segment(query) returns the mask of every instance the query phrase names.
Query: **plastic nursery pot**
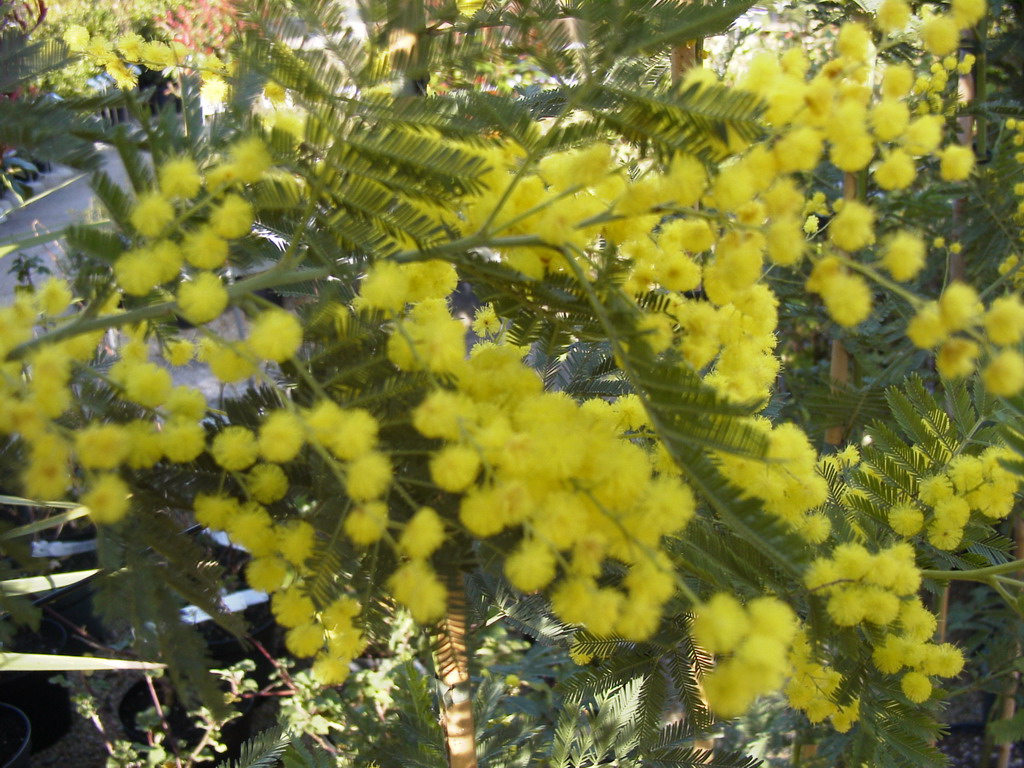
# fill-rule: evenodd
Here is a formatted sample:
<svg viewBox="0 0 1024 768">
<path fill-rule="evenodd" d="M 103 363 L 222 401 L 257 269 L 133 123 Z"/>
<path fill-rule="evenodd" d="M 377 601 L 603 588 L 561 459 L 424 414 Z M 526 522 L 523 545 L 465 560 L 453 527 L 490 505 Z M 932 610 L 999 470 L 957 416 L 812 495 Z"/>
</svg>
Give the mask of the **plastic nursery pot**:
<svg viewBox="0 0 1024 768">
<path fill-rule="evenodd" d="M 31 764 L 31 752 L 32 730 L 28 717 L 17 707 L 0 702 L 0 768 L 29 768 Z"/>
<path fill-rule="evenodd" d="M 0 672 L 0 701 L 21 710 L 31 722 L 33 735 L 32 751 L 38 751 L 49 747 L 65 735 L 71 727 L 72 720 L 69 691 L 65 687 L 49 681 L 57 673 L 50 671 L 21 671 L 17 672 Z M 25 653 L 59 654 L 64 651 L 67 641 L 67 634 L 60 624 L 49 619 L 42 619 L 38 633 L 25 630 L 18 633 L 11 644 L 10 650 Z"/>
</svg>

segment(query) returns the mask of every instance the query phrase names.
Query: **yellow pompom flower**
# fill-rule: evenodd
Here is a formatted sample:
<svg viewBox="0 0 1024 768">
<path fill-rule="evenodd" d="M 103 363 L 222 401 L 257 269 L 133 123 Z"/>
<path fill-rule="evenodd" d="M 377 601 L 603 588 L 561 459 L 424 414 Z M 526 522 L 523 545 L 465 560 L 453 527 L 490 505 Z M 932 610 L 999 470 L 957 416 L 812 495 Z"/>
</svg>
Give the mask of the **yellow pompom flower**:
<svg viewBox="0 0 1024 768">
<path fill-rule="evenodd" d="M 72 25 L 64 32 L 63 39 L 71 52 L 79 53 L 84 51 L 88 48 L 90 41 L 90 33 L 86 28 L 80 25 Z"/>
<path fill-rule="evenodd" d="M 435 510 L 429 507 L 422 507 L 409 521 L 404 528 L 398 542 L 399 551 L 408 556 L 415 559 L 423 559 L 429 557 L 444 542 L 445 534 L 443 522 Z"/>
<path fill-rule="evenodd" d="M 133 296 L 143 296 L 147 294 L 160 283 L 161 274 L 160 265 L 154 261 L 151 254 L 146 250 L 136 250 L 124 252 L 114 263 L 114 276 L 122 290 L 127 294 Z"/>
<path fill-rule="evenodd" d="M 371 266 L 360 284 L 360 300 L 367 308 L 395 312 L 401 310 L 409 300 L 411 288 L 408 272 L 400 265 L 390 261 L 378 261 Z"/>
<path fill-rule="evenodd" d="M 837 273 L 827 284 L 825 289 L 821 294 L 831 318 L 838 324 L 844 327 L 852 327 L 867 319 L 871 312 L 872 298 L 870 287 L 864 278 L 859 275 L 847 273 Z"/>
<path fill-rule="evenodd" d="M 212 373 L 221 381 L 227 383 L 234 383 L 252 376 L 256 371 L 256 365 L 248 354 L 246 350 L 235 344 L 222 344 L 210 343 L 205 346 L 206 361 Z"/>
<path fill-rule="evenodd" d="M 283 498 L 287 492 L 288 486 L 287 476 L 277 464 L 258 464 L 251 469 L 246 477 L 245 486 L 252 498 L 263 504 L 270 504 Z"/>
<path fill-rule="evenodd" d="M 995 299 L 992 303 L 984 318 L 985 330 L 992 343 L 1002 346 L 1018 343 L 1024 335 L 1024 305 L 1018 295 L 1014 294 Z"/>
<path fill-rule="evenodd" d="M 254 218 L 253 206 L 247 200 L 236 194 L 227 194 L 219 206 L 212 211 L 209 222 L 216 234 L 225 239 L 233 239 L 240 238 L 248 234 L 251 230 Z"/>
<path fill-rule="evenodd" d="M 301 344 L 303 333 L 302 326 L 294 315 L 282 309 L 273 309 L 265 312 L 258 316 L 252 325 L 247 342 L 248 347 L 260 359 L 282 362 L 293 356 Z"/>
<path fill-rule="evenodd" d="M 113 524 L 118 522 L 126 516 L 129 510 L 129 490 L 126 484 L 117 476 L 113 474 L 105 474 L 91 482 L 89 491 L 81 497 L 81 504 L 88 508 L 90 517 L 99 524 Z"/>
<path fill-rule="evenodd" d="M 205 448 L 206 433 L 202 425 L 196 422 L 179 418 L 168 422 L 161 433 L 161 446 L 165 456 L 169 461 L 180 463 L 188 462 L 194 460 Z"/>
<path fill-rule="evenodd" d="M 830 239 L 837 247 L 850 252 L 858 250 L 872 244 L 875 239 L 874 229 L 875 213 L 873 209 L 856 200 L 848 200 L 831 223 L 829 229 Z"/>
<path fill-rule="evenodd" d="M 966 377 L 974 371 L 975 363 L 979 353 L 978 345 L 973 341 L 957 337 L 949 339 L 943 344 L 936 358 L 937 369 L 942 376 L 953 379 Z"/>
<path fill-rule="evenodd" d="M 927 677 L 921 673 L 912 671 L 904 675 L 901 680 L 901 689 L 909 701 L 916 703 L 921 703 L 927 700 L 931 696 L 932 688 L 931 683 Z"/>
<path fill-rule="evenodd" d="M 1024 357 L 1019 353 L 1011 349 L 1004 349 L 995 356 L 984 370 L 983 378 L 986 387 L 993 395 L 1009 397 L 1017 394 L 1024 386 Z"/>
<path fill-rule="evenodd" d="M 179 245 L 175 241 L 165 239 L 152 244 L 148 248 L 149 256 L 159 273 L 157 284 L 165 283 L 176 278 L 184 262 L 184 256 Z"/>
<path fill-rule="evenodd" d="M 957 24 L 952 16 L 946 15 L 937 15 L 925 22 L 921 29 L 922 41 L 926 49 L 934 55 L 940 57 L 953 53 L 957 48 L 960 36 Z"/>
<path fill-rule="evenodd" d="M 391 483 L 392 475 L 391 463 L 385 454 L 375 451 L 371 451 L 357 458 L 348 465 L 346 476 L 346 489 L 350 497 L 358 501 L 367 501 L 379 498 L 385 493 Z"/>
<path fill-rule="evenodd" d="M 837 40 L 837 46 L 841 55 L 860 62 L 866 60 L 871 42 L 871 36 L 869 30 L 862 24 L 858 22 L 847 22 L 841 26 Z"/>
<path fill-rule="evenodd" d="M 979 302 L 978 295 L 974 288 L 964 283 L 958 281 L 950 284 L 942 294 L 939 300 L 939 309 L 944 328 L 950 332 L 965 329 L 975 324 L 982 308 Z"/>
<path fill-rule="evenodd" d="M 877 138 L 883 141 L 893 141 L 904 133 L 910 121 L 910 111 L 905 103 L 894 99 L 883 99 L 874 106 L 870 114 L 870 120 L 873 132 Z"/>
<path fill-rule="evenodd" d="M 452 492 L 458 492 L 463 490 L 473 483 L 479 471 L 481 464 L 478 452 L 472 447 L 456 445 L 451 445 L 443 448 L 430 459 L 430 470 L 432 479 L 440 488 Z"/>
<path fill-rule="evenodd" d="M 222 431 L 214 438 L 210 452 L 217 464 L 229 471 L 239 471 L 248 468 L 255 462 L 258 455 L 258 449 L 255 436 L 249 429 L 239 426 L 229 426 Z"/>
<path fill-rule="evenodd" d="M 195 345 L 190 341 L 186 339 L 176 339 L 168 343 L 164 355 L 165 359 L 170 365 L 178 367 L 186 365 L 192 361 L 195 355 Z"/>
<path fill-rule="evenodd" d="M 143 362 L 132 365 L 127 368 L 123 384 L 126 398 L 146 408 L 156 408 L 164 404 L 171 393 L 173 386 L 173 382 L 169 371 L 154 362 Z"/>
<path fill-rule="evenodd" d="M 203 226 L 185 236 L 182 248 L 186 261 L 197 268 L 212 270 L 222 266 L 227 260 L 229 253 L 229 243 L 217 234 L 211 226 Z"/>
<path fill-rule="evenodd" d="M 357 545 L 366 546 L 379 540 L 383 535 L 386 529 L 388 520 L 388 511 L 386 503 L 375 501 L 357 506 L 350 511 L 344 520 L 344 530 L 349 539 Z"/>
<path fill-rule="evenodd" d="M 437 620 L 444 614 L 447 606 L 447 591 L 433 569 L 424 560 L 413 560 L 398 568 L 389 580 L 389 585 L 396 600 L 408 608 L 412 616 L 418 623 L 427 624 Z"/>
<path fill-rule="evenodd" d="M 717 593 L 697 610 L 693 623 L 693 637 L 701 647 L 711 653 L 728 653 L 733 651 L 750 630 L 750 620 L 742 605 L 732 596 L 726 593 Z"/>
<path fill-rule="evenodd" d="M 891 191 L 905 189 L 912 184 L 916 176 L 916 168 L 913 158 L 905 151 L 898 149 L 888 154 L 883 161 L 876 166 L 873 173 L 875 180 L 882 189 Z"/>
<path fill-rule="evenodd" d="M 804 126 L 788 132 L 779 138 L 774 145 L 773 152 L 780 170 L 784 172 L 808 171 L 815 167 L 822 153 L 824 141 L 824 137 L 819 129 Z"/>
<path fill-rule="evenodd" d="M 286 563 L 281 558 L 274 556 L 265 556 L 253 559 L 245 566 L 245 578 L 250 588 L 270 593 L 277 591 L 283 586 L 288 574 Z"/>
<path fill-rule="evenodd" d="M 910 504 L 902 504 L 892 508 L 889 513 L 888 518 L 890 526 L 897 534 L 907 537 L 915 535 L 921 531 L 924 521 L 924 515 L 918 508 Z"/>
<path fill-rule="evenodd" d="M 969 177 L 975 165 L 975 157 L 972 147 L 958 145 L 949 145 L 941 153 L 940 173 L 943 180 L 950 181 L 962 181 Z"/>
<path fill-rule="evenodd" d="M 911 10 L 905 0 L 884 0 L 877 9 L 876 24 L 880 30 L 887 33 L 891 33 L 904 29 L 910 20 Z"/>
<path fill-rule="evenodd" d="M 128 424 L 126 428 L 129 435 L 131 446 L 126 463 L 131 469 L 147 469 L 153 467 L 163 456 L 162 442 L 160 438 L 160 434 L 152 423 L 142 420 L 136 420 Z"/>
<path fill-rule="evenodd" d="M 257 137 L 248 137 L 235 143 L 229 150 L 229 158 L 237 178 L 244 183 L 253 183 L 259 181 L 272 164 L 272 159 L 263 141 Z"/>
<path fill-rule="evenodd" d="M 45 281 L 36 294 L 36 299 L 41 312 L 45 315 L 52 317 L 62 314 L 68 307 L 72 301 L 73 295 L 67 282 L 59 278 L 51 277 Z"/>
<path fill-rule="evenodd" d="M 554 580 L 557 572 L 556 558 L 549 545 L 536 539 L 523 542 L 505 561 L 504 572 L 510 583 L 524 593 L 534 592 L 544 588 Z"/>
<path fill-rule="evenodd" d="M 164 406 L 171 415 L 199 422 L 205 416 L 207 403 L 205 397 L 201 391 L 187 386 L 178 386 L 173 389 Z"/>
<path fill-rule="evenodd" d="M 915 119 L 911 122 L 903 136 L 902 141 L 906 149 L 910 154 L 919 156 L 929 154 L 936 150 L 941 140 L 943 124 L 943 118 L 938 115 L 924 115 Z"/>
<path fill-rule="evenodd" d="M 952 18 L 960 29 L 966 29 L 974 26 L 985 16 L 987 4 L 985 0 L 952 0 L 951 7 Z"/>
<path fill-rule="evenodd" d="M 175 214 L 172 204 L 158 192 L 153 191 L 145 193 L 139 196 L 137 203 L 130 216 L 130 221 L 133 227 L 142 235 L 148 237 L 156 237 L 173 221 Z"/>
<path fill-rule="evenodd" d="M 888 240 L 885 246 L 881 262 L 887 271 L 897 280 L 902 282 L 911 279 L 917 275 L 924 266 L 926 259 L 926 246 L 921 236 L 905 231 L 899 231 Z"/>
<path fill-rule="evenodd" d="M 81 466 L 90 469 L 114 469 L 122 463 L 131 447 L 129 436 L 121 425 L 111 424 L 91 424 L 75 432 L 75 452 Z"/>
<path fill-rule="evenodd" d="M 298 586 L 292 586 L 284 590 L 276 592 L 271 601 L 271 609 L 280 624 L 285 627 L 292 628 L 301 626 L 308 623 L 315 616 L 315 607 L 311 598 L 301 592 Z"/>
<path fill-rule="evenodd" d="M 195 161 L 191 157 L 184 156 L 166 161 L 159 169 L 158 176 L 161 191 L 168 198 L 191 198 L 198 194 L 202 183 L 202 179 Z"/>
<path fill-rule="evenodd" d="M 897 64 L 890 64 L 885 71 L 882 82 L 882 93 L 885 98 L 897 99 L 907 95 L 913 85 L 914 75 L 912 68 L 908 64 L 901 63 Z"/>
<path fill-rule="evenodd" d="M 181 315 L 189 322 L 196 325 L 204 324 L 220 316 L 228 304 L 229 296 L 220 278 L 214 273 L 204 271 L 195 276 L 193 280 L 180 284 L 177 295 L 177 303 Z"/>
<path fill-rule="evenodd" d="M 305 438 L 305 427 L 298 415 L 286 410 L 279 410 L 271 413 L 267 416 L 260 428 L 258 441 L 260 454 L 266 461 L 281 462 L 288 462 L 295 458 L 303 446 Z"/>
<path fill-rule="evenodd" d="M 312 556 L 315 544 L 316 529 L 309 523 L 301 520 L 289 522 L 275 527 L 278 551 L 285 560 L 295 566 L 300 567 Z M 279 472 L 280 468 L 275 465 L 260 465 Z"/>
</svg>

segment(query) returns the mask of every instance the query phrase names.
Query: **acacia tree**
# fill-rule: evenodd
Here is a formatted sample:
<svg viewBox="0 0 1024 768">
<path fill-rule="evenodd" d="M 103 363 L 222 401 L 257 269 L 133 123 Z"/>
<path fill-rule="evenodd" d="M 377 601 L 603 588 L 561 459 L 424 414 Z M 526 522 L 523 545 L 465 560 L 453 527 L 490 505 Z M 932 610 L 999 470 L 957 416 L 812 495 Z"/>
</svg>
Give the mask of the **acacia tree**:
<svg viewBox="0 0 1024 768">
<path fill-rule="evenodd" d="M 851 764 L 936 765 L 938 680 L 960 675 L 965 657 L 938 632 L 932 590 L 956 578 L 991 584 L 1011 609 L 1002 628 L 1019 635 L 1019 584 L 1004 521 L 1012 517 L 1021 470 L 1024 307 L 1015 286 L 1020 214 L 1005 182 L 1022 177 L 1017 123 L 998 122 L 993 162 L 981 169 L 954 129 L 959 36 L 985 15 L 982 3 L 964 0 L 923 19 L 900 0 L 885 0 L 875 16 L 840 27 L 833 52 L 812 67 L 800 48 L 755 58 L 735 85 L 699 67 L 673 79 L 670 50 L 727 28 L 751 3 L 600 2 L 433 5 L 416 13 L 370 14 L 358 33 L 335 2 L 302 0 L 251 5 L 231 62 L 201 57 L 177 63 L 226 95 L 225 111 L 205 127 L 187 92 L 183 114 L 150 115 L 125 93 L 139 127 L 111 133 L 134 189 L 126 194 L 99 171 L 92 182 L 110 220 L 65 232 L 77 266 L 70 284 L 56 279 L 2 311 L 4 465 L 28 499 L 77 498 L 99 528 L 107 610 L 130 614 L 142 652 L 168 660 L 178 684 L 215 699 L 195 636 L 176 617 L 180 594 L 237 630 L 217 605 L 217 574 L 173 534 L 196 521 L 249 550 L 248 583 L 268 592 L 289 646 L 325 685 L 344 686 L 352 661 L 385 632 L 399 606 L 435 636 L 436 701 L 414 680 L 403 724 L 416 738 L 352 756 L 403 765 L 659 763 L 741 765 L 745 759 L 696 746 L 720 721 L 743 714 L 759 696 L 781 690 L 806 723 L 829 722 Z M 499 617 L 545 643 L 567 647 L 582 668 L 563 682 L 556 721 L 540 726 L 521 716 L 474 723 L 471 626 Z M 182 54 L 152 41 L 101 51 L 86 29 L 70 30 L 67 43 L 117 70 L 132 62 L 161 67 Z M 459 86 L 480 59 L 523 55 L 535 74 L 525 92 Z M 174 383 L 171 371 L 198 357 L 239 394 L 211 403 L 201 391 Z M 838 338 L 853 362 L 853 377 L 832 394 L 827 374 L 812 380 L 821 339 Z M 479 296 L 472 349 L 451 297 L 462 280 Z M 247 338 L 232 342 L 215 330 L 225 311 L 249 317 Z M 973 283 L 943 279 L 948 254 L 964 252 Z M 955 197 L 969 200 L 956 242 L 942 217 Z M 839 423 L 843 447 L 818 450 L 809 438 Z M 116 354 L 98 343 L 114 327 L 127 339 Z M 268 288 L 292 299 L 284 310 L 266 299 Z M 424 90 L 434 78 L 452 85 L 441 97 Z"/>
</svg>

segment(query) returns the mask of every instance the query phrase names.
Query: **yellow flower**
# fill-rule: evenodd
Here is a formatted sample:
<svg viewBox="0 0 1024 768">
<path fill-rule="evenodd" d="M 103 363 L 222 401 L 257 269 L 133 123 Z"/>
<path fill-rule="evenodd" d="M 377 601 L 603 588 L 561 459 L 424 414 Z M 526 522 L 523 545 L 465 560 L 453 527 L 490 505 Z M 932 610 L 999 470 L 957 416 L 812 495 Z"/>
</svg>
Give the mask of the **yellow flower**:
<svg viewBox="0 0 1024 768">
<path fill-rule="evenodd" d="M 889 153 L 887 157 L 874 168 L 874 179 L 883 190 L 899 190 L 906 189 L 914 180 L 916 176 L 916 168 L 913 158 L 903 150 L 897 149 Z"/>
<path fill-rule="evenodd" d="M 251 469 L 246 478 L 245 485 L 253 499 L 263 504 L 269 504 L 279 500 L 285 496 L 288 488 L 288 480 L 282 469 L 275 464 L 258 464 Z"/>
<path fill-rule="evenodd" d="M 976 291 L 971 286 L 958 281 L 950 284 L 944 291 L 939 300 L 939 310 L 944 328 L 948 331 L 962 330 L 974 325 L 978 318 L 982 308 Z"/>
<path fill-rule="evenodd" d="M 931 683 L 926 676 L 918 672 L 911 672 L 906 673 L 901 680 L 901 688 L 904 694 L 911 702 L 920 703 L 925 701 L 931 696 L 932 688 Z"/>
<path fill-rule="evenodd" d="M 246 469 L 254 463 L 258 455 L 258 450 L 255 437 L 249 429 L 239 426 L 228 426 L 214 438 L 210 452 L 217 464 L 230 471 L 237 471 Z"/>
<path fill-rule="evenodd" d="M 279 309 L 273 309 L 260 314 L 253 323 L 247 341 L 248 346 L 256 356 L 262 359 L 282 362 L 293 356 L 301 344 L 303 332 L 302 327 L 297 318 L 289 312 Z"/>
<path fill-rule="evenodd" d="M 829 226 L 830 239 L 836 246 L 846 251 L 855 251 L 871 244 L 875 241 L 874 228 L 875 214 L 873 209 L 856 200 L 848 200 Z"/>
<path fill-rule="evenodd" d="M 197 165 L 191 157 L 183 156 L 166 161 L 158 170 L 159 183 L 162 193 L 169 198 L 191 198 L 198 194 L 201 187 L 202 181 Z"/>
<path fill-rule="evenodd" d="M 389 580 L 389 585 L 396 600 L 407 607 L 415 620 L 423 625 L 435 621 L 443 616 L 447 606 L 447 590 L 431 567 L 424 560 L 413 560 L 398 568 Z"/>
<path fill-rule="evenodd" d="M 421 507 L 419 511 L 411 518 L 404 528 L 398 542 L 398 548 L 404 554 L 412 558 L 424 559 L 430 556 L 443 543 L 445 536 L 443 522 L 435 510 L 429 507 Z"/>
<path fill-rule="evenodd" d="M 127 368 L 124 382 L 125 396 L 131 401 L 148 408 L 156 408 L 164 404 L 171 393 L 173 384 L 170 373 L 164 368 L 155 363 L 149 362 L 143 362 L 132 365 Z"/>
<path fill-rule="evenodd" d="M 90 40 L 90 34 L 87 29 L 79 25 L 71 25 L 64 33 L 63 38 L 69 49 L 73 52 L 79 53 L 84 51 L 88 48 Z"/>
<path fill-rule="evenodd" d="M 234 239 L 243 237 L 251 232 L 254 216 L 254 212 L 251 204 L 239 195 L 233 193 L 226 195 L 220 206 L 213 210 L 210 216 L 210 223 L 217 235 L 226 239 Z"/>
<path fill-rule="evenodd" d="M 521 543 L 517 549 L 505 560 L 504 571 L 510 583 L 522 592 L 528 593 L 543 589 L 555 578 L 557 571 L 556 559 L 548 544 L 537 540 L 528 540 Z"/>
<path fill-rule="evenodd" d="M 49 277 L 35 295 L 41 311 L 44 315 L 53 317 L 62 314 L 68 307 L 72 301 L 73 295 L 67 282 L 59 278 Z"/>
<path fill-rule="evenodd" d="M 186 260 L 194 266 L 203 269 L 213 270 L 223 265 L 227 260 L 229 253 L 229 243 L 217 234 L 213 227 L 206 225 L 190 233 L 186 236 L 182 246 Z"/>
<path fill-rule="evenodd" d="M 952 16 L 945 15 L 939 15 L 933 17 L 924 23 L 921 31 L 923 44 L 929 52 L 936 56 L 944 56 L 954 52 L 959 44 L 959 30 Z"/>
<path fill-rule="evenodd" d="M 951 9 L 952 15 L 955 22 L 960 29 L 966 29 L 972 27 L 978 23 L 985 14 L 987 4 L 985 0 L 952 0 Z"/>
<path fill-rule="evenodd" d="M 386 530 L 388 519 L 388 512 L 386 504 L 378 501 L 374 501 L 356 507 L 349 512 L 344 521 L 344 529 L 347 536 L 357 545 L 365 546 L 379 540 Z"/>
<path fill-rule="evenodd" d="M 887 33 L 895 32 L 904 29 L 910 20 L 911 11 L 907 3 L 903 0 L 884 0 L 877 9 L 876 23 L 880 30 Z"/>
<path fill-rule="evenodd" d="M 985 328 L 989 338 L 994 344 L 1005 346 L 1019 342 L 1024 335 L 1024 304 L 1016 293 L 994 299 L 984 319 Z"/>
<path fill-rule="evenodd" d="M 161 435 L 162 448 L 165 456 L 169 461 L 182 463 L 191 461 L 204 451 L 206 435 L 202 425 L 194 421 L 178 418 L 164 425 Z"/>
<path fill-rule="evenodd" d="M 206 346 L 206 360 L 210 367 L 211 372 L 221 381 L 227 383 L 234 383 L 252 376 L 256 370 L 256 365 L 245 349 L 236 344 L 221 344 L 211 343 Z"/>
<path fill-rule="evenodd" d="M 112 424 L 91 424 L 79 430 L 75 435 L 75 451 L 79 462 L 84 468 L 101 469 L 114 469 L 126 458 L 131 445 L 128 435 L 120 425 Z"/>
<path fill-rule="evenodd" d="M 883 141 L 892 141 L 899 137 L 909 125 L 910 119 L 910 111 L 906 104 L 895 99 L 883 99 L 876 104 L 871 111 L 870 118 L 872 128 L 877 138 Z"/>
<path fill-rule="evenodd" d="M 994 357 L 984 371 L 983 378 L 986 387 L 993 395 L 1010 397 L 1018 393 L 1024 386 L 1024 357 L 1019 353 L 1011 349 L 1004 349 Z"/>
<path fill-rule="evenodd" d="M 384 494 L 390 485 L 392 476 L 391 464 L 387 456 L 380 452 L 372 451 L 361 456 L 350 463 L 347 469 L 346 478 L 346 489 L 350 497 L 358 501 L 367 501 L 379 498 Z"/>
<path fill-rule="evenodd" d="M 303 446 L 305 429 L 302 421 L 297 415 L 285 410 L 279 410 L 271 413 L 267 416 L 260 428 L 258 438 L 260 454 L 266 461 L 281 462 L 287 462 L 293 460 Z"/>
<path fill-rule="evenodd" d="M 259 181 L 271 166 L 273 161 L 262 139 L 254 136 L 237 141 L 229 150 L 229 158 L 238 179 L 244 183 L 253 183 Z"/>
<path fill-rule="evenodd" d="M 979 353 L 978 345 L 974 342 L 964 338 L 951 338 L 943 344 L 936 359 L 937 369 L 942 376 L 952 379 L 966 377 L 974 371 L 976 359 Z"/>
<path fill-rule="evenodd" d="M 914 233 L 900 230 L 887 241 L 882 258 L 882 264 L 896 280 L 901 281 L 909 280 L 916 276 L 924 266 L 926 258 L 926 247 L 922 238 Z"/>
<path fill-rule="evenodd" d="M 971 147 L 959 145 L 949 145 L 942 151 L 941 156 L 940 173 L 943 180 L 950 181 L 962 181 L 969 177 L 975 165 L 974 151 Z"/>
<path fill-rule="evenodd" d="M 94 521 L 100 524 L 112 524 L 118 522 L 125 517 L 129 510 L 129 490 L 127 486 L 120 478 L 113 474 L 105 474 L 91 482 L 89 491 L 81 497 L 81 504 L 88 508 L 90 516 Z"/>
<path fill-rule="evenodd" d="M 229 296 L 220 279 L 216 274 L 204 271 L 195 276 L 191 282 L 183 282 L 179 287 L 177 295 L 177 302 L 180 314 L 190 323 L 198 325 L 208 322 L 220 316 L 228 304 Z"/>
<path fill-rule="evenodd" d="M 947 332 L 942 322 L 937 302 L 927 302 L 910 321 L 907 328 L 907 335 L 916 346 L 922 349 L 929 349 L 941 343 L 947 337 Z"/>
<path fill-rule="evenodd" d="M 142 235 L 148 237 L 155 237 L 161 234 L 165 227 L 173 221 L 175 214 L 174 209 L 170 202 L 159 193 L 154 191 L 145 193 L 139 196 L 137 203 L 130 216 L 130 221 L 133 227 Z"/>
<path fill-rule="evenodd" d="M 481 464 L 478 452 L 473 448 L 467 446 L 451 445 L 443 448 L 430 459 L 430 470 L 432 479 L 440 488 L 452 492 L 458 492 L 463 490 L 473 483 L 479 471 Z"/>
<path fill-rule="evenodd" d="M 890 526 L 899 535 L 907 537 L 915 535 L 920 532 L 924 522 L 924 517 L 922 511 L 910 504 L 901 504 L 891 509 L 888 516 Z"/>
<path fill-rule="evenodd" d="M 276 527 L 278 550 L 285 560 L 295 566 L 300 567 L 312 556 L 315 544 L 315 529 L 309 522 L 301 521 L 292 521 Z M 261 465 L 256 468 L 264 467 L 281 472 L 280 468 L 275 465 Z"/>
</svg>

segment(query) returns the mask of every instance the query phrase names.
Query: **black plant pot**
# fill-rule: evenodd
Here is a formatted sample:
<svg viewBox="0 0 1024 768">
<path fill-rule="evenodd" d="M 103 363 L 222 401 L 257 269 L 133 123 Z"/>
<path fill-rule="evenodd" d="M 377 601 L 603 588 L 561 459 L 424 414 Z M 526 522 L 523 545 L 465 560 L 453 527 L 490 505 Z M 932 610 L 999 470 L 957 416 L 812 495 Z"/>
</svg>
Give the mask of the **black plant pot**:
<svg viewBox="0 0 1024 768">
<path fill-rule="evenodd" d="M 20 671 L 16 672 L 0 672 L 0 701 L 19 709 L 27 716 L 32 725 L 32 749 L 37 751 L 47 748 L 64 736 L 70 728 L 72 723 L 69 689 L 48 680 L 57 673 L 49 671 L 30 672 Z M 67 635 L 62 626 L 55 621 L 42 619 L 38 633 L 20 632 L 10 647 L 12 651 L 26 653 L 44 653 L 52 654 L 64 652 L 67 641 Z"/>
<path fill-rule="evenodd" d="M 0 703 L 0 768 L 30 768 L 31 762 L 31 753 L 32 731 L 28 717 L 18 708 L 8 704 Z"/>
</svg>

